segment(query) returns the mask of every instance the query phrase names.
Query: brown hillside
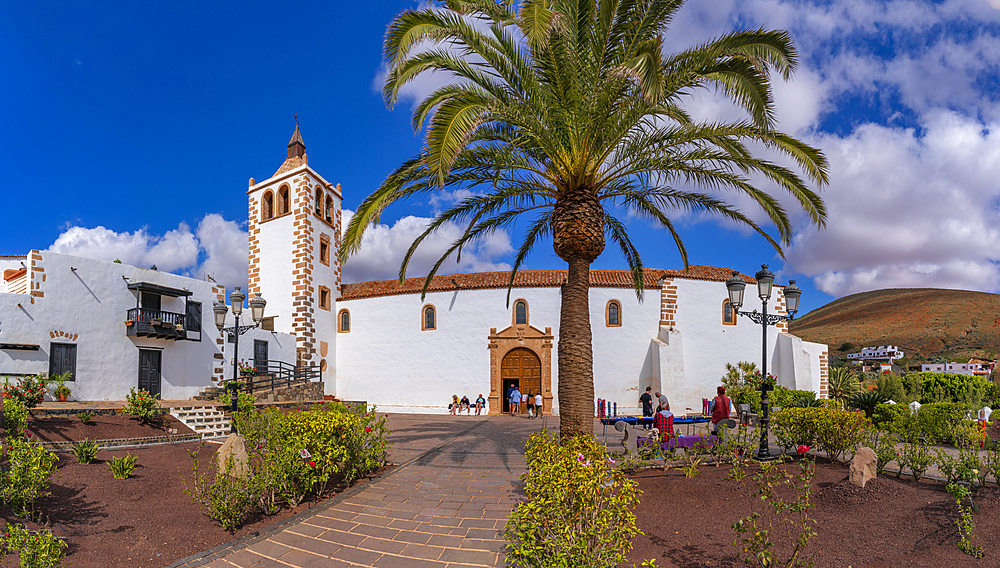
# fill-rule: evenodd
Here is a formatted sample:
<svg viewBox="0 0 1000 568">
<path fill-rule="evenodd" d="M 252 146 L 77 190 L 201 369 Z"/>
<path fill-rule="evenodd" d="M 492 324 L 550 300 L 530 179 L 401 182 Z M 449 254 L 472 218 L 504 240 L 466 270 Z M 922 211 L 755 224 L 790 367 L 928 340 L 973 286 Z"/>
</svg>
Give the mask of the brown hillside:
<svg viewBox="0 0 1000 568">
<path fill-rule="evenodd" d="M 972 356 L 995 356 L 1000 346 L 1000 295 L 980 292 L 938 289 L 885 289 L 846 296 L 815 310 L 792 322 L 790 332 L 809 341 L 829 344 L 832 356 L 843 355 L 835 350 L 846 342 L 854 343 L 856 352 L 862 347 L 891 344 L 899 346 L 909 359 L 941 355 L 955 361 Z"/>
</svg>

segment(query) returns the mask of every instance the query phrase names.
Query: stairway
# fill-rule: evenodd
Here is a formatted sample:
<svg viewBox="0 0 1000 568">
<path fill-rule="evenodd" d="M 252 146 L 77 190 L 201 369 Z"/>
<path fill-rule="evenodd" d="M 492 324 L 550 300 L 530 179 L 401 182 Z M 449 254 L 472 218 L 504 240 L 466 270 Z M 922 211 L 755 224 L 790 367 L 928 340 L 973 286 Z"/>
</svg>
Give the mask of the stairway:
<svg viewBox="0 0 1000 568">
<path fill-rule="evenodd" d="M 209 387 L 199 392 L 194 398 L 194 400 L 202 402 L 213 402 L 217 400 L 219 396 L 225 393 L 225 389 L 218 387 Z"/>
<path fill-rule="evenodd" d="M 224 437 L 230 435 L 230 420 L 224 413 L 211 406 L 183 406 L 170 408 L 170 414 L 183 423 L 196 433 L 201 434 L 202 439 Z"/>
</svg>

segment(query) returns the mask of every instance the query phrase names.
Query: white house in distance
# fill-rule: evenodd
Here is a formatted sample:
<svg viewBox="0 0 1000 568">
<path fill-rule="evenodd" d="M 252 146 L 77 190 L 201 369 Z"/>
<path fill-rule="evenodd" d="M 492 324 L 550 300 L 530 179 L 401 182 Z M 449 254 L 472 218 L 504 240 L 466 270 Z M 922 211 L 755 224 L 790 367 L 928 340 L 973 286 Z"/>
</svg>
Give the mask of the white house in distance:
<svg viewBox="0 0 1000 568">
<path fill-rule="evenodd" d="M 900 350 L 895 346 L 891 345 L 886 346 L 870 347 L 863 347 L 860 353 L 848 354 L 846 358 L 857 360 L 878 360 L 890 362 L 904 357 L 904 352 Z"/>
<path fill-rule="evenodd" d="M 971 359 L 966 363 L 949 362 L 947 363 L 939 363 L 921 364 L 921 372 L 928 372 L 949 373 L 967 375 L 973 375 L 987 377 L 992 373 L 995 363 L 984 359 Z"/>
<path fill-rule="evenodd" d="M 532 270 L 519 272 L 507 303 L 508 272 L 444 275 L 434 278 L 425 298 L 421 299 L 422 278 L 342 284 L 338 248 L 340 243 L 342 190 L 311 169 L 297 125 L 283 163 L 268 180 L 248 183 L 249 251 L 248 297 L 259 292 L 267 302 L 263 325 L 240 338 L 240 359 L 320 366 L 326 394 L 345 400 L 365 400 L 395 412 L 444 412 L 453 395 L 487 396 L 491 415 L 506 409 L 502 397 L 509 385 L 544 396 L 546 412 L 558 412 L 557 366 L 560 296 L 566 270 Z M 231 375 L 231 347 L 213 325 L 212 305 L 227 294 L 219 284 L 132 266 L 33 250 L 26 256 L 0 257 L 5 279 L 0 292 L 0 375 L 74 372 L 73 399 L 122 400 L 132 386 L 148 388 L 165 399 L 187 399 Z M 596 396 L 618 403 L 619 413 L 639 413 L 639 397 L 647 386 L 666 393 L 676 414 L 701 411 L 701 399 L 713 396 L 728 363 L 761 360 L 761 327 L 731 310 L 725 283 L 734 271 L 719 267 L 691 266 L 689 270 L 645 269 L 642 300 L 638 299 L 628 271 L 591 270 L 590 302 Z M 768 332 L 768 368 L 783 386 L 827 394 L 827 346 L 792 337 L 783 321 Z M 785 314 L 784 288 L 775 285 L 769 312 Z M 743 310 L 761 310 L 760 299 L 748 291 Z M 754 279 L 740 275 L 752 287 Z"/>
<path fill-rule="evenodd" d="M 340 260 L 335 253 L 340 243 L 342 190 L 309 167 L 304 144 L 297 126 L 284 162 L 271 178 L 249 182 L 249 290 L 265 296 L 275 329 L 296 336 L 298 364 L 318 364 L 323 368 L 326 392 L 342 399 L 372 401 L 387 410 L 405 412 L 441 412 L 455 395 L 487 396 L 490 414 L 502 411 L 507 385 L 517 384 L 523 392 L 542 393 L 547 411 L 557 411 L 557 360 L 560 293 L 566 270 L 525 270 L 518 274 L 507 306 L 507 272 L 436 276 L 424 299 L 420 297 L 423 278 L 341 284 Z M 619 412 L 638 412 L 638 398 L 647 385 L 668 395 L 676 412 L 701 411 L 701 398 L 713 396 L 728 362 L 760 361 L 761 328 L 729 309 L 725 284 L 732 270 L 694 265 L 687 271 L 646 269 L 643 300 L 638 300 L 628 271 L 592 270 L 590 295 L 596 396 L 618 402 Z M 783 321 L 768 337 L 769 368 L 786 387 L 812 390 L 826 397 L 827 347 L 793 337 Z M 771 313 L 784 313 L 783 288 L 775 287 Z M 760 309 L 759 299 L 751 298 L 743 309 Z"/>
</svg>

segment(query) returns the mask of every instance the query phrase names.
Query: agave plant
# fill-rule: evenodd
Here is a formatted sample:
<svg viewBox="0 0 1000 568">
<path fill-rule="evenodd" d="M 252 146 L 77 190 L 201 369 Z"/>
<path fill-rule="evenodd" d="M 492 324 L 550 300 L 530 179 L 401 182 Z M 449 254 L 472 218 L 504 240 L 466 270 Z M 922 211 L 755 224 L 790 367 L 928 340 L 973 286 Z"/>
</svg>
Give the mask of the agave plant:
<svg viewBox="0 0 1000 568">
<path fill-rule="evenodd" d="M 828 384 L 828 398 L 842 400 L 850 399 L 851 396 L 861 391 L 861 387 L 856 375 L 846 368 L 840 367 L 830 369 Z"/>
<path fill-rule="evenodd" d="M 855 393 L 850 398 L 850 404 L 854 407 L 864 411 L 867 417 L 871 419 L 875 409 L 880 404 L 885 403 L 888 399 L 885 394 L 877 390 L 870 390 Z"/>
</svg>

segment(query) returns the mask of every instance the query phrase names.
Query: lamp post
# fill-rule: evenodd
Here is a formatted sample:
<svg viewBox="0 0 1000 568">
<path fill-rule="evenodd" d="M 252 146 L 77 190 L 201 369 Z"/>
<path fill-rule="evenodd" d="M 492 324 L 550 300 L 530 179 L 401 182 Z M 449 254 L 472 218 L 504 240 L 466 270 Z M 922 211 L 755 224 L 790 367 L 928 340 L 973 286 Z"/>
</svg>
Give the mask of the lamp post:
<svg viewBox="0 0 1000 568">
<path fill-rule="evenodd" d="M 770 409 L 768 392 L 774 388 L 767 382 L 767 327 L 783 320 L 791 321 L 797 311 L 802 291 L 796 286 L 794 280 L 790 280 L 784 291 L 787 305 L 788 316 L 767 313 L 767 303 L 771 295 L 774 276 L 765 263 L 755 276 L 758 288 L 758 295 L 762 302 L 762 313 L 738 311 L 743 303 L 743 297 L 746 284 L 737 272 L 726 282 L 731 306 L 736 314 L 747 316 L 755 323 L 762 326 L 761 405 L 761 414 L 760 421 L 762 429 L 757 459 L 762 460 L 770 459 L 768 444 L 769 418 Z"/>
<path fill-rule="evenodd" d="M 239 336 L 259 326 L 263 318 L 266 301 L 262 298 L 260 293 L 255 293 L 255 297 L 249 301 L 254 325 L 240 326 L 240 316 L 242 312 L 245 296 L 240 287 L 236 287 L 230 295 L 230 303 L 234 318 L 235 325 L 228 328 L 224 327 L 227 311 L 226 304 L 222 301 L 215 303 L 213 307 L 216 325 L 219 330 L 232 338 L 234 342 L 233 359 L 233 380 L 227 387 L 231 394 L 231 410 L 234 415 L 238 410 L 238 396 L 239 392 L 238 373 L 238 346 Z M 231 433 L 236 433 L 235 419 L 231 423 Z M 248 391 L 252 393 L 252 377 Z"/>
</svg>

